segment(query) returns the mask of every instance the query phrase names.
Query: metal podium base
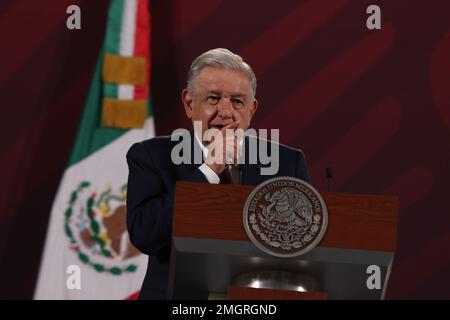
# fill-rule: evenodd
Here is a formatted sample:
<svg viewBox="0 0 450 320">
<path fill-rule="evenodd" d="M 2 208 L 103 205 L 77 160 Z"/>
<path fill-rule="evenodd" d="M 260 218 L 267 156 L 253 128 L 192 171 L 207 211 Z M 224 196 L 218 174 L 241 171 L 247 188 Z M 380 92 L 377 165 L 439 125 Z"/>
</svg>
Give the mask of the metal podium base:
<svg viewBox="0 0 450 320">
<path fill-rule="evenodd" d="M 387 267 L 393 256 L 392 252 L 317 247 L 304 255 L 293 258 L 275 258 L 261 251 L 248 241 L 229 241 L 214 239 L 198 239 L 178 237 L 174 239 L 172 256 L 171 277 L 169 285 L 171 292 L 168 298 L 179 299 L 208 299 L 209 293 L 226 293 L 228 285 L 241 281 L 251 284 L 252 278 L 251 273 L 259 272 L 261 279 L 268 279 L 267 270 L 276 270 L 280 272 L 277 276 L 278 281 L 266 282 L 266 284 L 282 286 L 283 280 L 283 275 L 290 274 L 287 286 L 291 286 L 300 283 L 313 291 L 322 291 L 327 293 L 328 299 L 381 299 L 382 289 L 371 290 L 366 286 L 369 275 L 366 268 L 370 265 L 378 265 L 381 270 L 381 283 L 384 283 Z M 296 280 L 292 274 L 302 274 L 318 280 L 309 282 L 305 278 Z M 250 273 L 242 278 L 238 277 L 246 273 Z"/>
</svg>

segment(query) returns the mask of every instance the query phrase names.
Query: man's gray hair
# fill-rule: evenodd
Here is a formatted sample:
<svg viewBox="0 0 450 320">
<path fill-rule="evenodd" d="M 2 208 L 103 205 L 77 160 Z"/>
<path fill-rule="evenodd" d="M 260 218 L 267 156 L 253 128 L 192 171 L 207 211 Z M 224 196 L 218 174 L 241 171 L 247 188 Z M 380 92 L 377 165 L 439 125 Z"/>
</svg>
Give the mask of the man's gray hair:
<svg viewBox="0 0 450 320">
<path fill-rule="evenodd" d="M 193 91 L 194 81 L 202 69 L 206 67 L 210 67 L 222 69 L 239 70 L 244 72 L 249 77 L 253 98 L 256 96 L 256 85 L 257 87 L 256 77 L 252 69 L 239 55 L 235 54 L 227 49 L 221 48 L 216 48 L 203 53 L 193 61 L 189 70 L 187 84 L 188 90 Z"/>
</svg>

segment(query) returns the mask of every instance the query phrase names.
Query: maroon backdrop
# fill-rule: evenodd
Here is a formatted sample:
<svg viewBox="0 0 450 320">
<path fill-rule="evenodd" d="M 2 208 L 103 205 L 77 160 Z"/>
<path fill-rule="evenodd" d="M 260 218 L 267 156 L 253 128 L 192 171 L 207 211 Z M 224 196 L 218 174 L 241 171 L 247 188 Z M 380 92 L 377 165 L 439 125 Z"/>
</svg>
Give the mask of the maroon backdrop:
<svg viewBox="0 0 450 320">
<path fill-rule="evenodd" d="M 188 127 L 180 102 L 180 91 L 184 86 L 189 63 L 200 53 L 213 47 L 225 47 L 242 55 L 254 68 L 258 78 L 257 96 L 261 105 L 253 123 L 255 128 L 279 128 L 282 142 L 303 149 L 307 156 L 314 184 L 320 189 L 326 188 L 325 167 L 332 165 L 335 176 L 333 184 L 335 190 L 345 192 L 400 195 L 401 207 L 398 230 L 398 246 L 388 298 L 450 298 L 450 205 L 447 197 L 450 156 L 450 3 L 446 0 L 418 1 L 312 0 L 260 1 L 188 0 L 153 0 L 151 5 L 153 70 L 151 83 L 157 134 L 170 134 L 176 127 Z M 103 37 L 108 0 L 1 0 L 0 5 L 0 32 L 1 48 L 0 99 L 2 106 L 0 152 L 2 191 L 0 195 L 0 298 L 32 298 L 51 205 L 72 146 L 92 73 Z M 70 31 L 65 28 L 66 7 L 71 4 L 79 4 L 82 11 L 82 30 Z M 371 31 L 366 28 L 366 7 L 375 3 L 382 8 L 382 31 Z"/>
</svg>

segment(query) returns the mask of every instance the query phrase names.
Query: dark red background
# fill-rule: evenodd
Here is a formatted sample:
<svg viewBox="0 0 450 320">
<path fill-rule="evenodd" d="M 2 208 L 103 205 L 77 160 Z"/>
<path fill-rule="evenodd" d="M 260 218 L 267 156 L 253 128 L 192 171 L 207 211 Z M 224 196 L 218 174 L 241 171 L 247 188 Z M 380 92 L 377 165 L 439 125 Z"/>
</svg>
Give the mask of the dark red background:
<svg viewBox="0 0 450 320">
<path fill-rule="evenodd" d="M 383 1 L 345 0 L 226 1 L 222 0 L 153 0 L 151 5 L 152 23 L 152 91 L 157 134 L 170 134 L 174 128 L 189 126 L 180 103 L 179 92 L 183 88 L 189 63 L 203 51 L 216 47 L 225 47 L 243 56 L 254 68 L 258 78 L 258 96 L 260 108 L 253 122 L 255 128 L 279 128 L 282 142 L 303 149 L 307 156 L 314 184 L 320 189 L 326 188 L 324 169 L 330 164 L 334 167 L 334 190 L 346 192 L 399 195 L 401 206 L 398 229 L 398 246 L 388 298 L 450 298 L 450 206 L 448 193 L 450 150 L 450 4 L 447 0 Z M 103 37 L 108 0 L 1 0 L 0 5 L 0 33 L 1 49 L 0 96 L 1 108 L 0 163 L 2 182 L 0 198 L 0 298 L 32 298 L 51 205 L 72 146 L 92 73 Z M 82 30 L 70 31 L 65 28 L 66 9 L 69 4 L 79 4 L 82 11 Z M 371 31 L 366 28 L 366 7 L 375 3 L 382 8 L 382 31 Z"/>
</svg>

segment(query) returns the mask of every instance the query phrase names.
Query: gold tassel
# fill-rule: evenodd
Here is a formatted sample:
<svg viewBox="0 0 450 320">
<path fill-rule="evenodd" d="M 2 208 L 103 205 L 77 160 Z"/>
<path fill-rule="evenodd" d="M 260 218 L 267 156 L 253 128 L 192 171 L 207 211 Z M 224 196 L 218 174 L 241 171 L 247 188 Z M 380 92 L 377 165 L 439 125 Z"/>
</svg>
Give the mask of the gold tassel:
<svg viewBox="0 0 450 320">
<path fill-rule="evenodd" d="M 104 55 L 103 74 L 103 78 L 104 82 L 115 84 L 146 85 L 146 61 L 145 57 L 126 57 L 107 53 Z"/>
<path fill-rule="evenodd" d="M 109 127 L 126 129 L 135 128 L 141 128 L 143 127 L 147 117 L 147 100 L 123 100 L 108 98 L 103 98 L 102 119 L 102 126 Z"/>
</svg>

